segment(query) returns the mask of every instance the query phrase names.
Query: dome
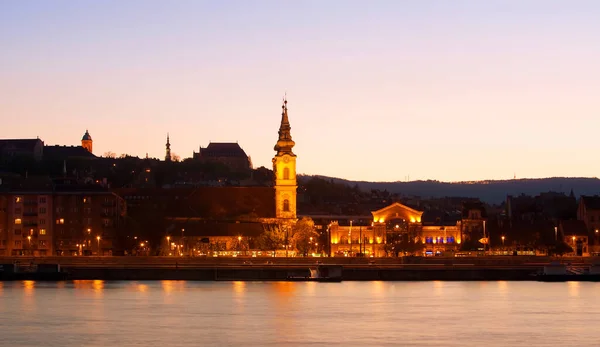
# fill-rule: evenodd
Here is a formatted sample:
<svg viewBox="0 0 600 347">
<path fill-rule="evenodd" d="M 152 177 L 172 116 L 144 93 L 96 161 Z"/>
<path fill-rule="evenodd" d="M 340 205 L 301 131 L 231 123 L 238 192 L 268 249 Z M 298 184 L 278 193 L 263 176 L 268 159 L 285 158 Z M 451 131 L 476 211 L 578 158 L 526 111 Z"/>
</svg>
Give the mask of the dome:
<svg viewBox="0 0 600 347">
<path fill-rule="evenodd" d="M 83 137 L 82 136 L 82 141 L 92 141 L 92 139 L 87 129 L 86 131 Z"/>
</svg>

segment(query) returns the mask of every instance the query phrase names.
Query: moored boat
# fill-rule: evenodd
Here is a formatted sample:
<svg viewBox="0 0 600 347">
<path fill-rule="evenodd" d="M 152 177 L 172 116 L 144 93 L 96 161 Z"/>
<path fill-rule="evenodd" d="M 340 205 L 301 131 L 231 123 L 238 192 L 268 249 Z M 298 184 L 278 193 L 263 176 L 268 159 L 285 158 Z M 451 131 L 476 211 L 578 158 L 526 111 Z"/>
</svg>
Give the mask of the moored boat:
<svg viewBox="0 0 600 347">
<path fill-rule="evenodd" d="M 592 282 L 600 281 L 600 266 L 594 265 L 587 267 L 579 266 L 577 267 L 569 265 L 561 264 L 557 262 L 552 262 L 551 264 L 544 266 L 542 272 L 536 274 L 538 281 L 547 282 L 585 281 Z"/>
<path fill-rule="evenodd" d="M 39 281 L 55 281 L 66 280 L 68 275 L 60 266 L 59 264 L 35 264 L 23 265 L 16 263 L 12 264 L 0 264 L 0 281 L 30 280 Z"/>
</svg>

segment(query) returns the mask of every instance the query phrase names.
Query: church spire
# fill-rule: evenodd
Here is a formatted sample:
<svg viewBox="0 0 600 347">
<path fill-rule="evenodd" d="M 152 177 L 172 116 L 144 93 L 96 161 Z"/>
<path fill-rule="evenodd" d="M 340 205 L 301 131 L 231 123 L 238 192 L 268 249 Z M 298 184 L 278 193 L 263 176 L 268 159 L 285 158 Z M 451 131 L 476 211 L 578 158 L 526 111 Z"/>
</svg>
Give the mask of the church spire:
<svg viewBox="0 0 600 347">
<path fill-rule="evenodd" d="M 166 161 L 170 162 L 172 158 L 171 157 L 170 141 L 169 137 L 169 133 L 167 133 L 166 151 L 165 160 Z"/>
<path fill-rule="evenodd" d="M 293 155 L 292 149 L 296 143 L 292 139 L 291 132 L 291 128 L 288 116 L 287 102 L 287 98 L 284 96 L 282 107 L 282 115 L 281 122 L 279 130 L 279 137 L 274 149 L 276 151 L 280 154 L 288 153 Z"/>
</svg>

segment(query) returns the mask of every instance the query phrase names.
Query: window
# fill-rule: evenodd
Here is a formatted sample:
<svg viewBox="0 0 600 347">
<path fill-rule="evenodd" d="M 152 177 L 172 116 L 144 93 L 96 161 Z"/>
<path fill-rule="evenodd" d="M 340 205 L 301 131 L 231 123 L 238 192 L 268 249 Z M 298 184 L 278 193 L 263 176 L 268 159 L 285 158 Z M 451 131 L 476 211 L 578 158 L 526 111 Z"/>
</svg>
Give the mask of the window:
<svg viewBox="0 0 600 347">
<path fill-rule="evenodd" d="M 21 241 L 14 241 L 14 243 L 15 247 L 20 248 L 21 246 Z"/>
<path fill-rule="evenodd" d="M 39 240 L 39 246 L 44 247 L 46 246 L 46 241 L 44 240 Z"/>
<path fill-rule="evenodd" d="M 22 202 L 22 197 L 16 197 L 15 199 L 15 203 L 19 203 Z"/>
<path fill-rule="evenodd" d="M 447 237 L 446 242 L 449 243 L 454 243 L 455 241 L 454 237 Z"/>
<path fill-rule="evenodd" d="M 283 174 L 283 178 L 284 180 L 288 180 L 289 178 L 289 168 L 285 167 L 287 168 L 284 168 Z"/>
<path fill-rule="evenodd" d="M 14 235 L 21 235 L 21 229 L 15 229 L 14 231 Z"/>
<path fill-rule="evenodd" d="M 46 213 L 46 209 L 45 207 L 41 207 L 40 209 L 39 207 L 39 212 L 40 214 L 44 214 Z"/>
<path fill-rule="evenodd" d="M 45 225 L 45 219 L 40 219 L 39 222 L 40 225 Z"/>
<path fill-rule="evenodd" d="M 46 203 L 46 197 L 40 197 L 39 199 L 39 203 Z"/>
<path fill-rule="evenodd" d="M 56 220 L 56 224 L 64 224 L 64 222 L 65 222 L 63 218 L 58 219 Z"/>
<path fill-rule="evenodd" d="M 87 214 L 91 214 L 91 208 L 87 207 L 85 209 L 84 207 L 84 212 Z"/>
<path fill-rule="evenodd" d="M 14 221 L 15 226 L 16 225 L 20 225 L 22 224 L 22 220 L 20 218 L 16 218 Z"/>
<path fill-rule="evenodd" d="M 427 244 L 432 244 L 433 242 L 433 237 L 426 237 L 425 239 Z"/>
<path fill-rule="evenodd" d="M 284 212 L 288 212 L 290 211 L 289 200 L 285 199 L 283 202 L 283 210 Z"/>
<path fill-rule="evenodd" d="M 39 234 L 42 235 L 46 235 L 46 230 L 44 229 L 40 229 Z"/>
<path fill-rule="evenodd" d="M 15 214 L 21 214 L 21 210 L 22 212 L 21 208 L 15 208 Z"/>
</svg>

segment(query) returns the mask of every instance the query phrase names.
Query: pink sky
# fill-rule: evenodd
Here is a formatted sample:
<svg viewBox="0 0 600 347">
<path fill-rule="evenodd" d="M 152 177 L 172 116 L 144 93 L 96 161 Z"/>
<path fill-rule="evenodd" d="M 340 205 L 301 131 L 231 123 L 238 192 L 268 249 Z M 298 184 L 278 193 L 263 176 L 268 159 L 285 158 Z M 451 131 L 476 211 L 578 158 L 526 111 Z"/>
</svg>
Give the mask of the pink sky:
<svg viewBox="0 0 600 347">
<path fill-rule="evenodd" d="M 287 90 L 290 120 L 298 158 L 298 172 L 361 180 L 384 181 L 428 179 L 447 181 L 534 177 L 569 176 L 597 177 L 600 169 L 598 132 L 600 128 L 600 4 L 594 1 L 454 1 L 316 1 L 282 2 L 276 1 L 169 2 L 135 1 L 78 2 L 60 1 L 35 2 L 5 1 L 0 4 L 0 93 L 1 138 L 41 138 L 48 144 L 78 144 L 85 130 L 89 129 L 97 156 L 108 151 L 163 158 L 166 133 L 171 133 L 172 151 L 185 159 L 210 141 L 239 142 L 256 165 L 270 167 L 280 119 L 281 98 Z"/>
</svg>

